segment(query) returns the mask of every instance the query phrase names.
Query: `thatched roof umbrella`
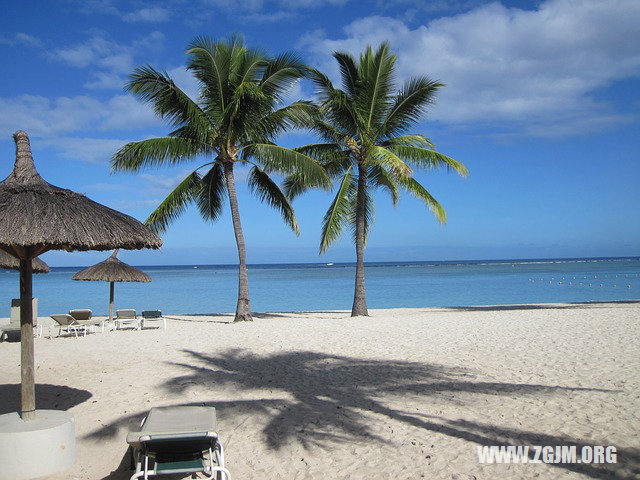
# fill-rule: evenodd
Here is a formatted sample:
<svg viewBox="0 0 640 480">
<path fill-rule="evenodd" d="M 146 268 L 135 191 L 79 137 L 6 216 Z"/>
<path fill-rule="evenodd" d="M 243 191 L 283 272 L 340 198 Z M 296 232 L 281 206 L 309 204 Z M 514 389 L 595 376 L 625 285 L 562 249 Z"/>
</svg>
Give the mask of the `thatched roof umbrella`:
<svg viewBox="0 0 640 480">
<path fill-rule="evenodd" d="M 115 250 L 111 256 L 105 260 L 95 265 L 82 270 L 76 273 L 72 278 L 73 280 L 96 281 L 106 281 L 110 282 L 109 322 L 113 319 L 114 295 L 114 282 L 151 282 L 151 278 L 146 274 L 140 270 L 121 261 L 117 257 L 118 250 Z"/>
<path fill-rule="evenodd" d="M 35 405 L 32 306 L 32 258 L 53 249 L 72 251 L 125 249 L 160 248 L 162 241 L 145 226 L 133 218 L 95 202 L 80 194 L 51 185 L 42 179 L 34 167 L 28 136 L 25 132 L 19 131 L 14 134 L 16 146 L 16 158 L 14 170 L 0 185 L 0 248 L 20 259 L 21 335 L 21 415 L 24 420 L 35 419 Z"/>
<path fill-rule="evenodd" d="M 6 269 L 19 270 L 20 266 L 20 262 L 19 259 L 9 254 L 3 250 L 0 250 L 0 268 Z M 43 261 L 37 257 L 32 259 L 32 269 L 33 273 L 49 273 L 50 269 L 48 265 Z"/>
</svg>

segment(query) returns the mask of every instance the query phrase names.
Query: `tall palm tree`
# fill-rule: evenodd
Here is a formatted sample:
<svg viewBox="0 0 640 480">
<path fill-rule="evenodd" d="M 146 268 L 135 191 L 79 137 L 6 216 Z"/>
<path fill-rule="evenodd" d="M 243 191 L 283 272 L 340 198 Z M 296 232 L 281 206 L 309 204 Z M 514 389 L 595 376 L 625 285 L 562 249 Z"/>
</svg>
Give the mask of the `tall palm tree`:
<svg viewBox="0 0 640 480">
<path fill-rule="evenodd" d="M 275 138 L 286 129 L 306 121 L 313 108 L 310 102 L 299 101 L 283 106 L 283 99 L 291 85 L 306 72 L 298 57 L 288 53 L 272 58 L 246 47 L 241 37 L 235 36 L 227 41 L 216 41 L 206 37 L 198 37 L 188 46 L 188 70 L 192 72 L 199 84 L 199 98 L 194 100 L 184 93 L 167 74 L 148 66 L 136 68 L 125 88 L 141 100 L 152 105 L 157 115 L 169 123 L 172 130 L 167 136 L 129 143 L 119 150 L 112 158 L 112 168 L 117 171 L 138 171 L 149 166 L 172 165 L 204 158 L 205 162 L 194 170 L 160 203 L 145 222 L 157 232 L 163 232 L 192 202 L 196 204 L 202 217 L 207 220 L 216 220 L 220 217 L 225 194 L 228 196 L 239 259 L 238 296 L 235 321 L 252 320 L 246 264 L 246 252 L 237 199 L 234 168 L 238 164 L 252 164 L 248 179 L 249 187 L 260 199 L 276 209 L 295 233 L 299 234 L 297 221 L 289 201 L 269 174 L 275 172 L 297 175 L 312 184 L 331 185 L 324 170 L 316 161 L 302 153 L 276 145 Z"/>
<path fill-rule="evenodd" d="M 323 220 L 320 248 L 321 254 L 341 236 L 344 227 L 348 225 L 353 231 L 357 260 L 355 287 L 352 316 L 368 315 L 365 288 L 364 253 L 366 240 L 373 221 L 374 204 L 372 194 L 372 189 L 381 188 L 388 192 L 394 205 L 397 203 L 399 186 L 426 203 L 442 224 L 447 220 L 445 210 L 413 176 L 412 168 L 426 168 L 447 167 L 466 177 L 468 171 L 462 163 L 435 151 L 432 142 L 423 135 L 404 133 L 421 119 L 427 107 L 433 103 L 436 91 L 444 85 L 425 77 L 415 77 L 406 81 L 399 92 L 395 92 L 394 72 L 396 56 L 390 53 L 389 46 L 385 41 L 375 52 L 368 46 L 357 62 L 349 53 L 333 52 L 341 73 L 342 89 L 336 88 L 324 73 L 311 69 L 311 77 L 316 86 L 320 104 L 312 128 L 325 143 L 312 144 L 297 148 L 296 151 L 317 159 L 322 163 L 330 177 L 337 181 L 337 192 Z M 285 190 L 291 199 L 312 186 L 301 174 L 293 174 L 285 180 Z"/>
</svg>

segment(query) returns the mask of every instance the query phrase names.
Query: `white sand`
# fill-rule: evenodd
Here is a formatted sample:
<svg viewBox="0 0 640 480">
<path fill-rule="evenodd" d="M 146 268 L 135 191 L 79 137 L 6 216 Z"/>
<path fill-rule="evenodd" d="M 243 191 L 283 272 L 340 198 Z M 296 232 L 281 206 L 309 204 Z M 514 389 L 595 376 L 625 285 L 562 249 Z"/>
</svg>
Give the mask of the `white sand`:
<svg viewBox="0 0 640 480">
<path fill-rule="evenodd" d="M 557 305 L 541 308 L 403 309 L 371 311 L 372 317 L 352 319 L 344 312 L 260 315 L 253 323 L 228 325 L 229 317 L 192 316 L 170 321 L 167 331 L 125 331 L 90 335 L 85 338 L 36 339 L 37 395 L 39 408 L 70 409 L 77 421 L 78 457 L 75 467 L 56 478 L 83 479 L 128 479 L 125 434 L 152 406 L 205 403 L 218 407 L 219 430 L 227 455 L 227 465 L 236 479 L 378 479 L 607 478 L 629 478 L 640 474 L 640 304 Z M 478 444 L 553 445 L 616 445 L 619 464 L 605 467 L 590 465 L 479 465 L 476 450 Z M 17 409 L 19 397 L 19 343 L 0 343 L 0 404 L 2 413 Z"/>
</svg>

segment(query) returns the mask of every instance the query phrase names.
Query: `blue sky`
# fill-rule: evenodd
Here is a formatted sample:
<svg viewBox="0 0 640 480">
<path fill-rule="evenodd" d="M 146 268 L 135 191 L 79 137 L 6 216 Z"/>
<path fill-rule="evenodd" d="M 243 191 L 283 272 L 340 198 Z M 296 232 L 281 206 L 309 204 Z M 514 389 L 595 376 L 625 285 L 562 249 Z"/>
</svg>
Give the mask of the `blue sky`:
<svg viewBox="0 0 640 480">
<path fill-rule="evenodd" d="M 143 220 L 195 163 L 132 174 L 109 174 L 110 155 L 127 142 L 160 135 L 169 131 L 148 108 L 123 91 L 124 82 L 134 67 L 145 64 L 167 71 L 184 90 L 194 95 L 198 88 L 184 69 L 186 46 L 197 34 L 223 38 L 240 31 L 248 43 L 272 53 L 295 50 L 309 63 L 336 77 L 337 70 L 330 55 L 334 49 L 358 53 L 366 46 L 388 40 L 398 55 L 398 80 L 425 74 L 447 84 L 426 119 L 413 130 L 431 137 L 439 150 L 466 164 L 471 174 L 466 180 L 439 170 L 416 174 L 448 211 L 448 224 L 441 226 L 424 206 L 405 195 L 394 210 L 385 194 L 376 195 L 376 223 L 368 242 L 367 261 L 519 258 L 640 255 L 640 127 L 640 3 L 636 0 L 556 0 L 529 2 L 440 1 L 258 0 L 245 1 L 211 0 L 134 2 L 62 0 L 6 4 L 0 22 L 0 57 L 3 67 L 0 79 L 0 179 L 9 174 L 15 157 L 11 134 L 20 128 L 29 132 L 37 168 L 48 182 L 86 194 L 91 198 Z M 354 253 L 349 234 L 323 256 L 318 255 L 320 223 L 332 196 L 317 191 L 294 201 L 302 233 L 298 238 L 285 227 L 277 213 L 258 203 L 241 183 L 239 199 L 250 263 L 353 261 Z M 229 212 L 217 224 L 204 223 L 192 209 L 165 233 L 163 252 L 124 252 L 121 257 L 134 264 L 234 263 L 237 259 Z M 105 258 L 105 253 L 49 252 L 42 257 L 52 265 L 86 265 Z M 295 131 L 280 138 L 282 145 L 293 146 L 314 140 L 307 133 Z M 303 81 L 291 90 L 291 99 L 312 97 L 312 86 Z"/>
</svg>

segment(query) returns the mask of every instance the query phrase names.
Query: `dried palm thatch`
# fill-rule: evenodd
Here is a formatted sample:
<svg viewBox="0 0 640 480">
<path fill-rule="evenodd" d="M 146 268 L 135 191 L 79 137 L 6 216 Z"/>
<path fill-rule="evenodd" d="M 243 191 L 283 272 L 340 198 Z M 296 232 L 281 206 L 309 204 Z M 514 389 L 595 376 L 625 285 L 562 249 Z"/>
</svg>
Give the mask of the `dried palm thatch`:
<svg viewBox="0 0 640 480">
<path fill-rule="evenodd" d="M 20 259 L 21 374 L 21 414 L 23 421 L 36 419 L 32 305 L 32 261 L 27 261 L 51 249 L 78 250 L 95 250 L 160 248 L 162 244 L 160 238 L 135 219 L 95 202 L 80 194 L 51 185 L 42 179 L 34 167 L 28 135 L 21 130 L 13 134 L 16 145 L 16 158 L 14 170 L 0 185 L 0 248 Z"/>
<path fill-rule="evenodd" d="M 72 278 L 74 280 L 97 281 L 106 281 L 110 282 L 109 322 L 113 319 L 114 299 L 114 282 L 151 282 L 151 278 L 146 274 L 140 270 L 121 261 L 117 257 L 118 250 L 115 250 L 111 256 L 105 260 L 95 265 L 82 270 L 76 273 Z"/>
<path fill-rule="evenodd" d="M 142 271 L 123 262 L 117 258 L 117 249 L 109 258 L 95 265 L 82 270 L 73 275 L 72 280 L 97 281 L 120 282 L 151 282 L 151 278 Z"/>
<path fill-rule="evenodd" d="M 28 136 L 25 132 L 19 131 L 14 134 L 16 145 L 16 160 L 14 170 L 0 185 L 0 247 L 12 249 L 22 258 L 27 255 L 23 249 L 32 249 L 31 254 L 37 255 L 51 249 L 78 250 L 111 250 L 117 248 L 131 249 L 160 248 L 162 242 L 153 232 L 133 218 L 91 200 L 85 196 L 50 184 L 43 180 L 34 167 Z"/>
<path fill-rule="evenodd" d="M 20 260 L 12 255 L 0 249 L 0 268 L 16 270 L 19 270 L 20 266 Z M 48 265 L 43 261 L 37 257 L 32 259 L 32 267 L 33 273 L 49 273 L 50 269 Z"/>
</svg>

